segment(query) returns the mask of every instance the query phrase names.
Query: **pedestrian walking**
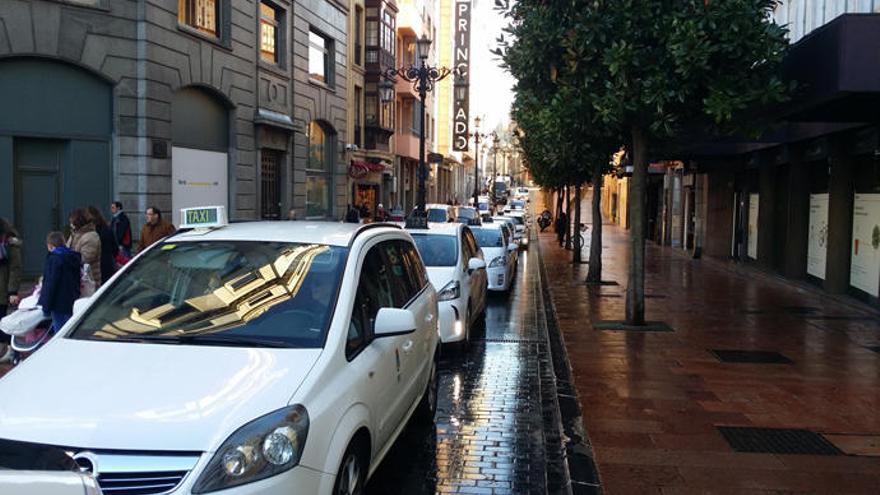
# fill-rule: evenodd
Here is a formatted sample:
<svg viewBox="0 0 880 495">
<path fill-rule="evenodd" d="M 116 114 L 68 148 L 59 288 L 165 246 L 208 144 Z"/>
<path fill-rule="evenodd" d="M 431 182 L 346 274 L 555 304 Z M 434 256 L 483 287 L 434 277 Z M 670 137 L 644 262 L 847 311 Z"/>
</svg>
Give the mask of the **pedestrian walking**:
<svg viewBox="0 0 880 495">
<path fill-rule="evenodd" d="M 41 290 L 38 304 L 41 306 L 44 315 L 52 318 L 52 332 L 57 332 L 72 315 L 74 301 L 79 298 L 81 278 L 80 274 L 82 259 L 80 254 L 65 245 L 63 234 L 54 230 L 48 234 L 46 240 L 48 253 L 44 265 Z M 91 233 L 96 235 L 92 229 Z"/>
<path fill-rule="evenodd" d="M 0 319 L 6 315 L 9 307 L 17 305 L 19 301 L 18 294 L 22 270 L 21 247 L 21 241 L 19 235 L 12 225 L 5 218 L 0 218 L 0 297 Z M 0 364 L 12 360 L 12 350 L 10 346 L 10 336 L 0 331 Z"/>
<path fill-rule="evenodd" d="M 157 207 L 153 206 L 147 209 L 145 216 L 147 221 L 142 228 L 141 233 L 138 250 L 142 251 L 155 242 L 165 237 L 174 233 L 177 229 L 169 222 L 165 221 L 162 217 L 161 211 Z"/>
<path fill-rule="evenodd" d="M 557 218 L 555 225 L 555 229 L 560 247 L 564 245 L 565 234 L 568 227 L 568 218 L 566 212 L 562 211 Z"/>
<path fill-rule="evenodd" d="M 84 209 L 76 208 L 70 213 L 69 218 L 71 230 L 71 234 L 65 245 L 81 255 L 81 264 L 89 264 L 90 275 L 96 286 L 102 281 L 101 268 L 101 241 L 100 237 L 96 231 L 95 226 L 89 219 Z"/>
<path fill-rule="evenodd" d="M 132 236 L 130 221 L 123 209 L 123 204 L 119 201 L 115 201 L 111 204 L 110 209 L 112 216 L 110 223 L 110 228 L 113 233 L 117 245 L 122 251 L 126 258 L 131 258 Z"/>
<path fill-rule="evenodd" d="M 350 223 L 359 223 L 360 219 L 360 215 L 359 210 L 350 204 L 348 206 L 348 210 L 345 217 L 345 222 Z"/>
<path fill-rule="evenodd" d="M 100 240 L 101 246 L 100 264 L 102 280 L 95 280 L 98 287 L 109 279 L 116 272 L 115 263 L 115 259 L 118 248 L 114 235 L 99 209 L 94 206 L 88 206 L 86 210 L 87 216 L 95 228 Z"/>
<path fill-rule="evenodd" d="M 360 206 L 359 207 L 359 217 L 362 219 L 366 218 L 370 216 L 370 211 L 366 204 L 366 202 L 361 202 Z"/>
</svg>

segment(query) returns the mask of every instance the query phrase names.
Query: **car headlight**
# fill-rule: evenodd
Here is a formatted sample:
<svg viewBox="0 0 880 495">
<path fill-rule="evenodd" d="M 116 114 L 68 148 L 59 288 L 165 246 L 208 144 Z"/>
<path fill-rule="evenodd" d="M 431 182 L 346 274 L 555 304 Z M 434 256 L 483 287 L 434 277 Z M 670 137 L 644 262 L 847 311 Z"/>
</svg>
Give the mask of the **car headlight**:
<svg viewBox="0 0 880 495">
<path fill-rule="evenodd" d="M 506 266 L 507 264 L 507 257 L 505 256 L 498 256 L 491 261 L 489 265 L 490 268 Z"/>
<path fill-rule="evenodd" d="M 459 298 L 461 294 L 459 281 L 455 280 L 457 281 L 452 281 L 445 285 L 438 293 L 438 301 L 446 301 L 453 300 Z"/>
<path fill-rule="evenodd" d="M 206 493 L 241 485 L 270 477 L 290 469 L 298 464 L 306 441 L 309 425 L 307 410 L 302 405 L 293 405 L 278 410 L 256 419 L 236 430 L 218 449 L 195 483 L 192 493 L 197 494 Z"/>
</svg>

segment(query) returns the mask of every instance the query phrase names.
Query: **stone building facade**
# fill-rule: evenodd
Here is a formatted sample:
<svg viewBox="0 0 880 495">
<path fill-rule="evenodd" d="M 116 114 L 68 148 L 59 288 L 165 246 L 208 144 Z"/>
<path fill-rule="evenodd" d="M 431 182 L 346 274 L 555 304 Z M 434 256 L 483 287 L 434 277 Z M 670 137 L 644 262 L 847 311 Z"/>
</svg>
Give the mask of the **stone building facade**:
<svg viewBox="0 0 880 495">
<path fill-rule="evenodd" d="M 156 206 L 175 224 L 178 208 L 200 204 L 223 204 L 232 219 L 285 218 L 293 208 L 299 217 L 340 218 L 345 202 L 345 170 L 347 43 L 348 4 L 333 0 L 299 1 L 281 0 L 5 0 L 0 3 L 0 216 L 10 219 L 24 236 L 26 273 L 39 273 L 45 233 L 67 226 L 67 213 L 77 206 L 94 205 L 106 211 L 111 200 L 123 201 L 137 238 L 146 208 Z"/>
</svg>

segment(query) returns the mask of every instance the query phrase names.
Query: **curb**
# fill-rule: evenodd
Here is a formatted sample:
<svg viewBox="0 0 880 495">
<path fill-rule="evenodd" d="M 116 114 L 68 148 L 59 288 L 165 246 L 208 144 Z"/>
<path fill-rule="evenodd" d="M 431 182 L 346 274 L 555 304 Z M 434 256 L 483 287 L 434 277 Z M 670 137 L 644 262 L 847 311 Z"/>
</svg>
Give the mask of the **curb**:
<svg viewBox="0 0 880 495">
<path fill-rule="evenodd" d="M 541 284 L 551 359 L 556 381 L 556 398 L 558 402 L 561 440 L 564 450 L 565 476 L 562 485 L 568 488 L 565 492 L 575 495 L 603 493 L 600 477 L 595 463 L 594 454 L 587 432 L 583 425 L 582 414 L 576 390 L 573 385 L 571 367 L 562 335 L 558 325 L 555 306 L 547 282 L 547 275 L 540 240 L 536 238 Z"/>
</svg>

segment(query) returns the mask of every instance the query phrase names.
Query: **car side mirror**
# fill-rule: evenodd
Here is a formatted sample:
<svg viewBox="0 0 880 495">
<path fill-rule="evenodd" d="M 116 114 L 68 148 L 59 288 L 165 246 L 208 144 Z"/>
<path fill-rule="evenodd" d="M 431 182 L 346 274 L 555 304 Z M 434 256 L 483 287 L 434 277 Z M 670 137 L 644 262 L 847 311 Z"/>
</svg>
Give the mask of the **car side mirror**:
<svg viewBox="0 0 880 495">
<path fill-rule="evenodd" d="M 416 328 L 416 322 L 414 314 L 409 310 L 405 309 L 391 308 L 386 307 L 379 310 L 376 317 L 374 325 L 374 337 L 377 338 L 404 335 L 415 332 Z"/>
<path fill-rule="evenodd" d="M 517 250 L 518 247 L 516 243 L 512 242 L 508 244 L 507 249 L 507 250 L 512 252 Z"/>
<path fill-rule="evenodd" d="M 79 299 L 75 300 L 73 304 L 72 315 L 75 316 L 82 313 L 91 301 L 93 299 L 90 297 L 79 298 Z"/>
<path fill-rule="evenodd" d="M 469 260 L 468 265 L 468 273 L 472 273 L 477 270 L 481 269 L 485 269 L 486 265 L 485 261 L 481 259 L 474 257 Z"/>
</svg>

